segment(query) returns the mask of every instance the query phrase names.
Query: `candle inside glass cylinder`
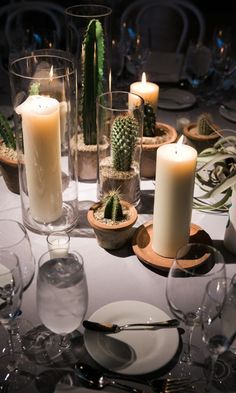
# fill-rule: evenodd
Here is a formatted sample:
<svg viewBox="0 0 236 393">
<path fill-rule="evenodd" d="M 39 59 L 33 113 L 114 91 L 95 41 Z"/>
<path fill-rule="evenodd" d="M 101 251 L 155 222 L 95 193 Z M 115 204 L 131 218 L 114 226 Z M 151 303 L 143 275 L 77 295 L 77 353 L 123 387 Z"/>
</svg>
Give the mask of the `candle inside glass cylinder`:
<svg viewBox="0 0 236 393">
<path fill-rule="evenodd" d="M 48 249 L 50 252 L 51 258 L 62 257 L 64 257 L 68 255 L 69 248 L 70 244 L 70 238 L 69 234 L 63 231 L 59 232 L 53 232 L 47 236 L 47 239 Z"/>
<path fill-rule="evenodd" d="M 152 107 L 155 113 L 156 113 L 159 94 L 159 86 L 156 84 L 151 82 L 147 82 L 146 79 L 146 75 L 147 74 L 143 73 L 141 82 L 135 82 L 130 85 L 130 92 L 138 95 L 142 97 L 145 103 L 149 103 Z"/>
<path fill-rule="evenodd" d="M 24 147 L 24 161 L 26 169 L 26 173 L 30 210 L 32 216 L 36 221 L 44 223 L 52 222 L 60 218 L 62 214 L 62 193 L 61 166 L 60 162 L 61 154 L 60 129 L 60 109 L 58 100 L 46 96 L 32 95 L 27 98 L 24 102 L 15 109 L 17 114 L 22 115 L 22 124 Z"/>
<path fill-rule="evenodd" d="M 192 208 L 195 174 L 197 155 L 197 151 L 193 148 L 183 144 L 180 141 L 176 143 L 163 145 L 157 150 L 156 163 L 156 172 L 155 193 L 153 223 L 153 231 L 152 248 L 158 254 L 164 257 L 174 258 L 178 249 L 188 243 L 189 240 Z"/>
</svg>

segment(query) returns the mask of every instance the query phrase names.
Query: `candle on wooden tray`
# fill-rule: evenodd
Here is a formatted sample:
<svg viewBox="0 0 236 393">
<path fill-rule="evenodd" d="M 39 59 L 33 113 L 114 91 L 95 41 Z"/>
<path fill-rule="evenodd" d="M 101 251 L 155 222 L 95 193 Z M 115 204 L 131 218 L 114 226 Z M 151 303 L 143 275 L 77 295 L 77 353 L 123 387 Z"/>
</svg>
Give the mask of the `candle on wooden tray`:
<svg viewBox="0 0 236 393">
<path fill-rule="evenodd" d="M 61 166 L 60 162 L 61 154 L 60 129 L 60 110 L 59 103 L 56 99 L 44 96 L 36 95 L 31 95 L 24 102 L 15 109 L 17 113 L 22 116 L 22 123 L 24 146 L 24 160 L 26 168 L 26 173 L 30 210 L 33 219 L 40 222 L 47 223 L 57 220 L 62 214 L 62 193 Z"/>
<path fill-rule="evenodd" d="M 142 97 L 145 103 L 149 103 L 152 107 L 155 113 L 156 113 L 159 94 L 159 86 L 156 84 L 151 82 L 147 82 L 146 79 L 146 75 L 144 72 L 142 75 L 142 80 L 139 82 L 135 82 L 130 85 L 130 92 L 134 94 L 136 94 Z"/>
<path fill-rule="evenodd" d="M 177 143 L 163 145 L 158 148 L 156 159 L 156 174 L 155 193 L 153 223 L 153 231 L 152 248 L 158 254 L 165 257 L 175 257 L 177 250 L 189 242 L 192 208 L 197 152 L 195 149 L 189 146 L 182 144 L 182 136 Z"/>
</svg>

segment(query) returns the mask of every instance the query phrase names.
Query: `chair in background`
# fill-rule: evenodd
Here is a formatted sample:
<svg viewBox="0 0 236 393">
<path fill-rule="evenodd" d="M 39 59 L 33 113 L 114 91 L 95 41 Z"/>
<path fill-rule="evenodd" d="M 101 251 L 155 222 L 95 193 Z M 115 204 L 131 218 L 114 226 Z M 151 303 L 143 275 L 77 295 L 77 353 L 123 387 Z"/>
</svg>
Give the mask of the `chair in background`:
<svg viewBox="0 0 236 393">
<path fill-rule="evenodd" d="M 129 71 L 137 74 L 137 64 L 146 71 L 152 79 L 159 81 L 164 81 L 169 76 L 174 83 L 179 77 L 179 73 L 183 63 L 184 54 L 188 47 L 190 41 L 200 42 L 204 40 L 205 28 L 204 18 L 201 13 L 195 5 L 188 1 L 182 0 L 136 0 L 126 8 L 121 17 L 121 44 L 126 59 L 127 67 Z M 155 69 L 158 65 L 159 70 Z M 157 79 L 157 72 L 159 75 Z"/>
</svg>

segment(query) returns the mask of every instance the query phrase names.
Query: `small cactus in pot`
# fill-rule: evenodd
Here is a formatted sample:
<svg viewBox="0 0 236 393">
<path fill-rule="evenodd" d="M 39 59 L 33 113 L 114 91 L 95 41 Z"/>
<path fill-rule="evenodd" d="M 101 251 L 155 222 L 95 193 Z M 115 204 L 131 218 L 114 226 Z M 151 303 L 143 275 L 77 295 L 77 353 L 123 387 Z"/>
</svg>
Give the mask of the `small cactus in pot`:
<svg viewBox="0 0 236 393">
<path fill-rule="evenodd" d="M 148 103 L 148 102 L 144 104 L 144 124 L 143 135 L 146 137 L 153 137 L 155 136 L 156 122 L 156 116 L 152 106 Z"/>
<path fill-rule="evenodd" d="M 122 199 L 118 190 L 112 190 L 103 197 L 101 201 L 92 205 L 87 214 L 88 222 L 94 230 L 97 240 L 100 246 L 106 249 L 118 249 L 124 246 L 129 241 L 133 234 L 133 226 L 137 219 L 138 215 L 137 211 L 133 205 Z"/>
</svg>

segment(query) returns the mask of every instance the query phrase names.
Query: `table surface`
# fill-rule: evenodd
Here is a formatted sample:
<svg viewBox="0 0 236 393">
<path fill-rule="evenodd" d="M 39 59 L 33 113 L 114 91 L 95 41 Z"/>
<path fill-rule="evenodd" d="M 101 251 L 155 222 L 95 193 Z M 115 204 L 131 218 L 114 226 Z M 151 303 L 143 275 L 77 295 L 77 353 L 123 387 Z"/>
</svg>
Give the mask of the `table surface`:
<svg viewBox="0 0 236 393">
<path fill-rule="evenodd" d="M 105 304 L 123 300 L 137 300 L 151 304 L 163 310 L 171 316 L 165 295 L 166 275 L 157 270 L 154 270 L 143 263 L 137 258 L 129 244 L 120 250 L 109 252 L 98 246 L 95 236 L 86 219 L 86 212 L 91 203 L 96 200 L 96 183 L 79 183 L 80 220 L 77 227 L 71 232 L 71 248 L 81 253 L 84 259 L 89 292 L 89 300 L 86 318 Z M 227 221 L 227 214 L 206 213 L 193 210 L 192 215 L 192 222 L 202 227 L 211 237 L 214 245 L 222 251 L 226 262 L 227 274 L 231 276 L 236 273 L 236 256 L 224 250 L 223 241 L 224 233 Z M 2 177 L 0 177 L 0 218 L 8 218 L 22 222 L 20 197 L 8 191 Z M 153 180 L 142 180 L 141 185 L 142 194 L 138 220 L 136 227 L 152 219 L 155 186 Z M 34 279 L 28 290 L 24 292 L 22 308 L 24 318 L 28 319 L 34 326 L 41 324 L 36 311 L 35 289 L 36 273 Z M 43 252 L 47 251 L 46 237 L 28 231 L 36 263 Z M 175 125 L 177 117 L 186 116 L 187 112 L 174 112 L 159 110 L 160 121 Z M 222 127 L 233 128 L 233 124 L 219 117 L 215 120 L 221 122 Z M 189 115 L 194 116 L 200 110 L 197 106 L 194 111 L 188 111 Z M 84 356 L 85 360 L 89 358 L 85 351 Z"/>
</svg>

